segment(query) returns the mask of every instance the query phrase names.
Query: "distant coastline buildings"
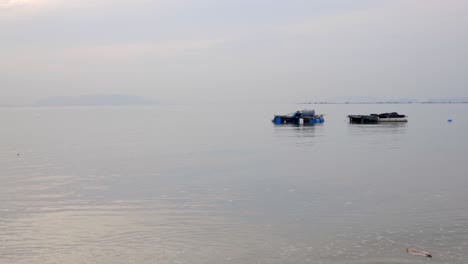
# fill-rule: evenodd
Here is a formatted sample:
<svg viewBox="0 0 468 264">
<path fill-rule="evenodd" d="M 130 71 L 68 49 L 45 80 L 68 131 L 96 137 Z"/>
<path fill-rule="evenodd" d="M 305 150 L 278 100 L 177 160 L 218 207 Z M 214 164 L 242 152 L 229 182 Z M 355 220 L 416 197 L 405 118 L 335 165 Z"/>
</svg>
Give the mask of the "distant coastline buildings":
<svg viewBox="0 0 468 264">
<path fill-rule="evenodd" d="M 416 99 L 399 99 L 395 100 L 375 99 L 368 98 L 364 99 L 356 98 L 350 98 L 342 99 L 344 98 L 335 99 L 331 98 L 331 99 L 312 101 L 303 102 L 300 104 L 468 104 L 468 98 L 461 97 L 463 98 L 438 98 L 418 100 Z"/>
</svg>

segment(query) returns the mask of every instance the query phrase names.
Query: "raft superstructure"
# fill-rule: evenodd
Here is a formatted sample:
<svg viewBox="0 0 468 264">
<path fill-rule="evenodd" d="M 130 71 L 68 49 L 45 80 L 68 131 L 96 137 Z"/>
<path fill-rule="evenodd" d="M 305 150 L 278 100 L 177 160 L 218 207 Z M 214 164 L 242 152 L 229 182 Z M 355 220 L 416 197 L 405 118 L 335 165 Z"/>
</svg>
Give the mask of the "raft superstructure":
<svg viewBox="0 0 468 264">
<path fill-rule="evenodd" d="M 350 121 L 350 123 L 369 124 L 373 124 L 385 122 L 407 122 L 408 120 L 406 115 L 401 115 L 395 112 L 391 112 L 393 113 L 372 114 L 368 115 L 348 115 L 348 117 Z"/>
<path fill-rule="evenodd" d="M 315 110 L 308 110 L 306 109 L 301 111 L 297 111 L 293 113 L 285 115 L 275 115 L 272 121 L 273 123 L 278 125 L 283 124 L 294 124 L 298 125 L 302 124 L 306 125 L 308 124 L 312 125 L 322 123 L 324 123 L 325 119 L 324 121 L 323 115 L 315 113 Z"/>
</svg>

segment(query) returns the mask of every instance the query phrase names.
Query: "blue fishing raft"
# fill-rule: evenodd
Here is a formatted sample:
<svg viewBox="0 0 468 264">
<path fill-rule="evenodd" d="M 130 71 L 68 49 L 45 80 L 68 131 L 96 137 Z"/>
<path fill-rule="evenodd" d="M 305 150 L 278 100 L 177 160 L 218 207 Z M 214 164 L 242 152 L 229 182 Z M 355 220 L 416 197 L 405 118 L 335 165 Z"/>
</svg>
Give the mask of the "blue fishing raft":
<svg viewBox="0 0 468 264">
<path fill-rule="evenodd" d="M 306 125 L 308 124 L 312 125 L 322 123 L 325 121 L 323 117 L 323 115 L 317 115 L 314 110 L 303 110 L 301 111 L 297 111 L 294 113 L 289 114 L 285 115 L 275 115 L 273 120 L 271 121 L 275 124 L 295 124 L 297 125 L 302 124 Z"/>
</svg>

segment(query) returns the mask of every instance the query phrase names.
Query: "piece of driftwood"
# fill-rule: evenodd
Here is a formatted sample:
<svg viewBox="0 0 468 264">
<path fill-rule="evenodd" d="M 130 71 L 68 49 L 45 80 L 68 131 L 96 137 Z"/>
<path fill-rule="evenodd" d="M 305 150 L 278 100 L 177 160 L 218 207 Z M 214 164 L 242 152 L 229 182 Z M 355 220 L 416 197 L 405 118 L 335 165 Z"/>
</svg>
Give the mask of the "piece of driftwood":
<svg viewBox="0 0 468 264">
<path fill-rule="evenodd" d="M 432 254 L 426 251 L 419 249 L 411 247 L 406 249 L 407 253 L 413 254 L 414 255 L 423 256 L 427 257 L 432 258 Z"/>
</svg>

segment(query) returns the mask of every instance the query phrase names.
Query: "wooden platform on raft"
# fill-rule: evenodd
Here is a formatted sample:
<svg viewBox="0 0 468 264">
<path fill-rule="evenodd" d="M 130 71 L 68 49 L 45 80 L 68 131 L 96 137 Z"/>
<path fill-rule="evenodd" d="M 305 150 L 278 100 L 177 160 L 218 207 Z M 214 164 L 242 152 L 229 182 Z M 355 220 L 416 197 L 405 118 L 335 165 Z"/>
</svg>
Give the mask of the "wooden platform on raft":
<svg viewBox="0 0 468 264">
<path fill-rule="evenodd" d="M 374 124 L 379 122 L 379 117 L 376 115 L 349 115 L 348 118 L 349 118 L 351 123 L 368 124 Z"/>
</svg>

